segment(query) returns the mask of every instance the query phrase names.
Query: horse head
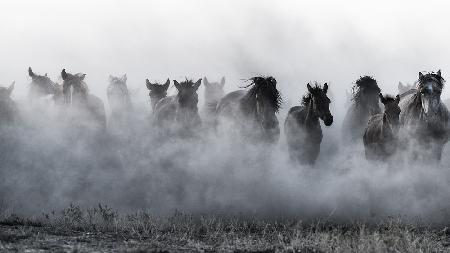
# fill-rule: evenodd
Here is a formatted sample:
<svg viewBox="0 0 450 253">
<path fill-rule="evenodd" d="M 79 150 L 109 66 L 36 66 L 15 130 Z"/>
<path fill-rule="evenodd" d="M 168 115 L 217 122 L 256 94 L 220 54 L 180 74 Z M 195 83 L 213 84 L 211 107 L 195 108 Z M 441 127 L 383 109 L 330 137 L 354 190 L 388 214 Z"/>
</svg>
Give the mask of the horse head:
<svg viewBox="0 0 450 253">
<path fill-rule="evenodd" d="M 442 91 L 445 81 L 441 76 L 441 72 L 440 69 L 437 73 L 433 73 L 433 72 L 425 74 L 425 75 L 419 72 L 418 89 L 418 95 L 420 99 L 423 112 L 426 118 L 430 118 L 435 116 L 438 114 L 441 103 L 441 95 Z"/>
<path fill-rule="evenodd" d="M 153 83 L 150 82 L 149 79 L 146 79 L 146 86 L 149 91 L 149 95 L 151 102 L 152 108 L 154 109 L 157 102 L 166 97 L 167 95 L 167 91 L 169 87 L 170 83 L 170 81 L 168 78 L 165 84 Z"/>
<path fill-rule="evenodd" d="M 329 106 L 331 102 L 327 95 L 328 88 L 328 84 L 326 82 L 323 86 L 323 88 L 316 84 L 313 88 L 308 82 L 307 87 L 309 94 L 303 98 L 303 104 L 311 103 L 312 108 L 311 108 L 316 117 L 320 118 L 326 126 L 330 126 L 333 122 L 333 117 L 329 109 Z"/>
<path fill-rule="evenodd" d="M 88 92 L 88 88 L 85 82 L 84 81 L 86 74 L 79 73 L 75 74 L 73 74 L 67 73 L 65 69 L 63 69 L 61 73 L 61 76 L 63 80 L 63 87 L 64 101 L 67 105 L 68 104 L 72 103 L 74 99 L 75 98 L 80 101 L 88 99 L 87 98 Z"/>
</svg>

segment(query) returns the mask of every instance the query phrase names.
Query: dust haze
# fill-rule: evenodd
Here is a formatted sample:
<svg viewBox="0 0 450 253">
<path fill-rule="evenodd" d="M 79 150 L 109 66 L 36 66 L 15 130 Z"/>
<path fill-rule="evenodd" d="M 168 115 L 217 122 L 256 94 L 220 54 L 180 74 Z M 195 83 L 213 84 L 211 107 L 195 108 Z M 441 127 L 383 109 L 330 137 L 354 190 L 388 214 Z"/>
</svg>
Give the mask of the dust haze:
<svg viewBox="0 0 450 253">
<path fill-rule="evenodd" d="M 442 70 L 443 77 L 448 80 L 450 71 L 449 60 L 450 18 L 446 12 L 450 6 L 444 1 L 411 2 L 307 1 L 40 1 L 1 1 L 0 6 L 0 86 L 6 86 L 16 80 L 13 98 L 20 106 L 25 125 L 1 139 L 1 211 L 39 214 L 44 211 L 58 210 L 72 203 L 89 206 L 102 202 L 127 213 L 144 208 L 163 215 L 176 209 L 194 213 L 240 213 L 269 216 L 298 216 L 303 218 L 368 219 L 392 215 L 401 215 L 439 222 L 449 218 L 447 210 L 450 206 L 450 190 L 449 151 L 445 148 L 441 164 L 413 164 L 403 159 L 386 164 L 365 161 L 362 143 L 349 147 L 341 143 L 340 134 L 349 92 L 354 81 L 361 75 L 374 75 L 383 93 L 396 94 L 398 82 L 413 83 L 418 77 L 418 72 Z M 322 126 L 324 136 L 318 161 L 313 168 L 293 164 L 289 161 L 284 133 L 274 147 L 232 141 L 226 136 L 216 136 L 207 131 L 199 133 L 201 140 L 158 139 L 150 126 L 151 108 L 145 81 L 181 80 L 187 77 L 196 80 L 205 76 L 212 82 L 226 76 L 225 91 L 232 91 L 243 85 L 243 80 L 256 75 L 273 75 L 283 96 L 282 110 L 278 115 L 281 129 L 288 109 L 299 103 L 308 82 L 329 82 L 331 94 L 331 108 L 335 121 L 331 127 Z M 30 65 L 37 74 L 47 74 L 54 81 L 61 83 L 60 70 L 86 73 L 86 81 L 92 93 L 102 98 L 108 111 L 106 92 L 109 74 L 118 76 L 126 73 L 134 107 L 135 120 L 124 133 L 130 138 L 126 140 L 105 136 L 89 140 L 69 131 L 53 117 L 52 107 L 30 106 L 27 95 L 31 80 L 26 72 Z M 203 87 L 200 87 L 199 111 L 203 106 Z M 443 90 L 442 99 L 450 97 L 448 87 Z M 176 94 L 172 84 L 168 94 Z"/>
</svg>

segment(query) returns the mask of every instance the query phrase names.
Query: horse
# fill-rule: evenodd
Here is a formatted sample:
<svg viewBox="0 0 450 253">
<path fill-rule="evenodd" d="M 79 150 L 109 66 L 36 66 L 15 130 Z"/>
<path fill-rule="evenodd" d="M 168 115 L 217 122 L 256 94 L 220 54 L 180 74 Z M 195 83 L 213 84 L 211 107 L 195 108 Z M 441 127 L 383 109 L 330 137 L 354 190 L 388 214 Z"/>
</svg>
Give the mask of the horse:
<svg viewBox="0 0 450 253">
<path fill-rule="evenodd" d="M 28 68 L 28 73 L 32 80 L 30 87 L 29 95 L 28 95 L 31 100 L 37 99 L 51 95 L 53 100 L 57 104 L 62 104 L 63 100 L 62 97 L 62 86 L 57 83 L 52 81 L 47 75 L 41 75 L 34 73 L 31 67 Z"/>
<path fill-rule="evenodd" d="M 151 101 L 151 105 L 154 112 L 157 103 L 162 99 L 166 97 L 167 97 L 167 91 L 169 87 L 170 83 L 169 77 L 165 84 L 153 83 L 150 82 L 149 79 L 146 79 L 146 86 L 149 91 L 149 96 Z"/>
<path fill-rule="evenodd" d="M 241 135 L 257 142 L 262 142 L 275 143 L 278 141 L 280 134 L 279 122 L 276 115 L 281 106 L 282 100 L 280 93 L 276 88 L 277 81 L 272 77 L 264 77 L 260 76 L 250 78 L 251 83 L 243 88 L 250 88 L 247 90 L 239 90 L 231 92 L 225 95 L 219 102 L 216 109 L 216 127 L 222 126 L 226 123 L 234 124 L 233 128 L 237 128 Z"/>
<path fill-rule="evenodd" d="M 319 118 L 321 119 L 326 126 L 331 126 L 333 122 L 333 117 L 329 109 L 329 106 L 331 102 L 327 95 L 328 87 L 327 82 L 322 87 L 316 83 L 313 88 L 308 82 L 307 87 L 308 91 L 306 95 L 304 95 L 300 106 L 295 106 L 290 109 L 285 120 L 284 125 L 285 134 L 291 159 L 305 165 L 313 165 L 317 159 L 320 152 L 320 147 L 323 136 Z"/>
<path fill-rule="evenodd" d="M 204 95 L 204 107 L 202 111 L 203 120 L 205 121 L 205 125 L 214 126 L 215 122 L 215 114 L 217 105 L 220 100 L 225 94 L 224 89 L 225 81 L 225 77 L 221 78 L 220 82 L 209 82 L 207 78 L 203 77 L 203 83 L 205 88 Z"/>
<path fill-rule="evenodd" d="M 10 126 L 16 123 L 17 123 L 18 117 L 18 108 L 16 103 L 11 99 L 11 95 L 14 89 L 15 82 L 11 82 L 13 83 L 8 87 L 0 87 L 0 116 L 1 122 L 0 126 L 2 127 L 6 126 Z"/>
<path fill-rule="evenodd" d="M 406 147 L 410 147 L 413 155 L 413 159 L 421 159 L 429 161 L 440 161 L 443 148 L 448 140 L 449 134 L 448 124 L 449 122 L 449 113 L 447 108 L 441 100 L 441 95 L 445 82 L 441 75 L 440 69 L 437 73 L 431 72 L 425 74 L 419 73 L 418 85 L 415 93 L 405 97 L 400 104 L 401 111 L 400 116 L 400 124 L 404 141 Z"/>
<path fill-rule="evenodd" d="M 101 99 L 89 93 L 88 85 L 84 81 L 86 74 L 79 73 L 75 74 L 67 73 L 64 68 L 61 73 L 61 76 L 63 80 L 63 86 L 64 104 L 73 109 L 70 116 L 74 116 L 74 123 L 79 124 L 82 126 L 97 130 L 106 130 L 106 117 L 104 105 Z"/>
<path fill-rule="evenodd" d="M 396 152 L 398 144 L 399 117 L 401 110 L 399 106 L 400 99 L 400 95 L 393 97 L 389 95 L 384 96 L 380 92 L 379 97 L 381 102 L 385 107 L 384 113 L 376 114 L 369 119 L 363 138 L 366 159 L 371 160 L 379 160 L 389 158 Z"/>
<path fill-rule="evenodd" d="M 378 95 L 381 91 L 377 84 L 377 81 L 373 77 L 367 76 L 363 76 L 358 79 L 352 89 L 352 102 L 344 118 L 342 132 L 342 136 L 345 143 L 353 143 L 361 140 L 365 130 L 365 128 L 370 117 L 381 112 Z"/>
<path fill-rule="evenodd" d="M 180 83 L 174 79 L 174 85 L 178 91 L 177 95 L 167 97 L 162 99 L 156 103 L 154 111 L 154 118 L 157 126 L 170 128 L 175 130 L 182 135 L 186 132 L 188 136 L 201 125 L 201 120 L 198 111 L 198 96 L 197 91 L 201 83 L 202 79 L 200 79 L 195 83 L 191 80 L 187 80 Z"/>
<path fill-rule="evenodd" d="M 126 73 L 121 77 L 109 76 L 109 84 L 107 88 L 107 96 L 111 111 L 109 123 L 110 126 L 116 126 L 120 128 L 120 126 L 126 127 L 129 122 L 130 113 L 131 115 L 133 108 L 131 100 L 126 82 L 127 78 Z"/>
</svg>

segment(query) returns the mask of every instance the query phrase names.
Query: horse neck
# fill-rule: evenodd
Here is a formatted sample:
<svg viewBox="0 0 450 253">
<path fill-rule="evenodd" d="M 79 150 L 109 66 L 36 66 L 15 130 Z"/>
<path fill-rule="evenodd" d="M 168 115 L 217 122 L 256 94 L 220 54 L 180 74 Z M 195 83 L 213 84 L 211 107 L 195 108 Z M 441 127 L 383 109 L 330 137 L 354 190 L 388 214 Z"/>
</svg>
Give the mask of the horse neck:
<svg viewBox="0 0 450 253">
<path fill-rule="evenodd" d="M 318 118 L 316 111 L 315 113 L 313 102 L 314 104 L 312 97 L 307 106 L 307 111 L 305 119 L 305 124 L 310 126 L 317 125 L 319 122 L 319 116 Z"/>
</svg>

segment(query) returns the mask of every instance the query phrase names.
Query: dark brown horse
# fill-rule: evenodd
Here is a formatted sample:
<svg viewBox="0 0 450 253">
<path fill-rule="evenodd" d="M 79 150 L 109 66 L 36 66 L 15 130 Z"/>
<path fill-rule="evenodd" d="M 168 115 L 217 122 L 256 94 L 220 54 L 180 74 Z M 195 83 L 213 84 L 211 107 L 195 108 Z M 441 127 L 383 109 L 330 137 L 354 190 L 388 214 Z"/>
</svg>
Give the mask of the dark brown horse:
<svg viewBox="0 0 450 253">
<path fill-rule="evenodd" d="M 102 130 L 106 129 L 106 118 L 104 105 L 101 99 L 89 93 L 88 86 L 84 81 L 86 74 L 73 74 L 67 73 L 64 68 L 61 73 L 61 76 L 63 80 L 63 86 L 64 102 L 71 110 L 71 115 L 74 119 L 73 123 L 97 130 Z"/>
<path fill-rule="evenodd" d="M 388 95 L 384 97 L 380 92 L 379 96 L 381 102 L 385 107 L 384 113 L 377 114 L 371 117 L 368 122 L 363 138 L 365 150 L 365 155 L 367 159 L 372 160 L 385 159 L 395 154 L 398 144 L 399 117 L 401 110 L 399 106 L 400 96 L 393 97 Z"/>
<path fill-rule="evenodd" d="M 252 83 L 247 86 L 248 90 L 240 90 L 229 93 L 222 98 L 218 103 L 216 111 L 218 123 L 217 126 L 226 130 L 237 129 L 243 137 L 247 137 L 255 141 L 260 141 L 274 143 L 278 141 L 280 134 L 279 122 L 276 116 L 276 114 L 280 108 L 282 100 L 279 92 L 276 87 L 277 81 L 272 77 L 254 77 L 249 79 Z"/>
<path fill-rule="evenodd" d="M 362 138 L 368 121 L 371 116 L 376 114 L 381 113 L 378 94 L 380 93 L 380 90 L 375 79 L 369 76 L 363 76 L 356 81 L 352 89 L 352 103 L 346 114 L 343 122 L 342 135 L 344 142 L 349 143 L 359 142 Z"/>
<path fill-rule="evenodd" d="M 285 133 L 287 141 L 290 157 L 301 164 L 306 164 L 310 165 L 314 164 L 320 152 L 320 147 L 323 136 L 319 120 L 320 118 L 326 126 L 330 126 L 333 122 L 333 117 L 329 109 L 330 100 L 327 95 L 328 87 L 327 83 L 325 83 L 322 88 L 317 84 L 313 87 L 307 84 L 308 93 L 303 97 L 301 106 L 295 106 L 290 109 L 284 124 Z"/>
<path fill-rule="evenodd" d="M 414 159 L 433 160 L 437 161 L 441 159 L 442 151 L 444 146 L 448 140 L 449 136 L 449 113 L 447 108 L 441 100 L 441 95 L 445 82 L 441 75 L 440 69 L 437 73 L 432 72 L 425 74 L 419 73 L 419 78 L 416 92 L 403 98 L 400 107 L 402 111 L 400 115 L 400 121 L 402 132 L 402 137 L 405 143 L 405 147 L 411 149 Z"/>
<path fill-rule="evenodd" d="M 148 78 L 147 80 L 146 78 L 146 86 L 149 91 L 149 95 L 151 102 L 152 109 L 155 110 L 156 104 L 162 99 L 166 97 L 167 97 L 167 91 L 169 87 L 170 83 L 170 81 L 168 78 L 165 84 L 160 84 L 156 82 L 155 83 L 151 83 Z"/>
</svg>

